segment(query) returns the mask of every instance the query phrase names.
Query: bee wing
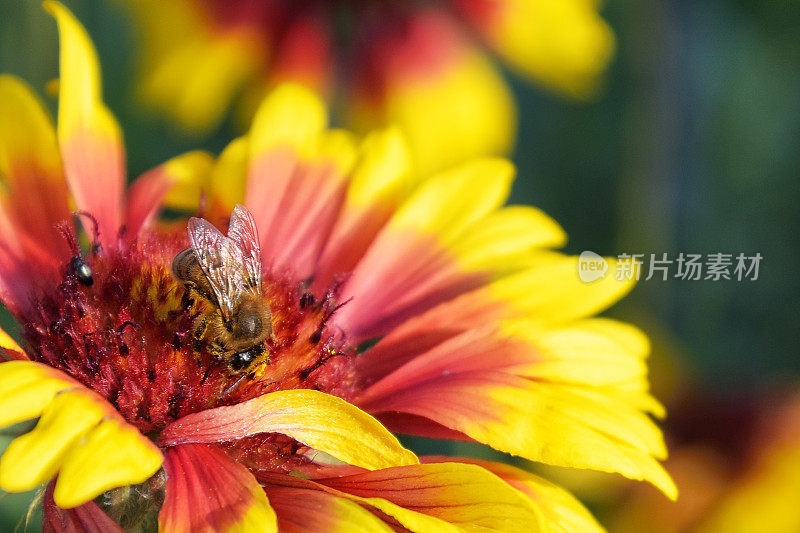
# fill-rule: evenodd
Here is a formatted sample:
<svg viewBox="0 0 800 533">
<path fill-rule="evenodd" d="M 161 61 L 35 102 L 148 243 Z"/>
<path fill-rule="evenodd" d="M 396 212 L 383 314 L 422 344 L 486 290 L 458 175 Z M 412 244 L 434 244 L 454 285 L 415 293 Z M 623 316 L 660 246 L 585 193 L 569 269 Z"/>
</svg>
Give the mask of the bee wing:
<svg viewBox="0 0 800 533">
<path fill-rule="evenodd" d="M 191 218 L 188 223 L 189 235 L 193 250 L 204 273 L 216 297 L 224 318 L 229 319 L 232 314 L 235 304 L 243 293 L 245 272 L 241 250 L 234 241 L 226 237 L 214 226 L 206 220 L 197 218 Z"/>
<path fill-rule="evenodd" d="M 255 289 L 260 292 L 262 280 L 262 258 L 260 242 L 254 218 L 247 208 L 241 204 L 237 204 L 232 213 L 228 231 L 228 237 L 241 249 L 245 274 L 246 289 Z"/>
</svg>

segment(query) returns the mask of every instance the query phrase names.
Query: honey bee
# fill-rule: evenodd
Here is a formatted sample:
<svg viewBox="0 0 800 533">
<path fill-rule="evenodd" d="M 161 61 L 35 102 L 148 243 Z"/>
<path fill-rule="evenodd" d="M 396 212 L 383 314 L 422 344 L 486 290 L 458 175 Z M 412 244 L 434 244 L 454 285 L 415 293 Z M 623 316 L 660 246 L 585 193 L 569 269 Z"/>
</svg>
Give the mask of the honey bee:
<svg viewBox="0 0 800 533">
<path fill-rule="evenodd" d="M 188 295 L 197 295 L 212 305 L 195 320 L 194 340 L 199 344 L 204 340 L 209 351 L 225 363 L 232 374 L 251 374 L 259 364 L 270 361 L 266 342 L 273 334 L 271 309 L 262 294 L 262 269 L 261 250 L 254 220 L 251 213 L 243 205 L 237 205 L 231 215 L 227 237 L 208 221 L 200 218 L 191 218 L 187 224 L 191 247 L 180 252 L 173 258 L 172 271 L 176 278 L 183 283 Z"/>
</svg>

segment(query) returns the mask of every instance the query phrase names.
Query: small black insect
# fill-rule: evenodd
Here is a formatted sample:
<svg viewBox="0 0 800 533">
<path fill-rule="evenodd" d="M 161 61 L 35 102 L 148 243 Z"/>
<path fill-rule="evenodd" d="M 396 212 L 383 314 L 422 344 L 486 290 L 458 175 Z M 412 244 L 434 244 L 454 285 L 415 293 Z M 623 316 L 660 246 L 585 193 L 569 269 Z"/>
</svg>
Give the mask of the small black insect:
<svg viewBox="0 0 800 533">
<path fill-rule="evenodd" d="M 89 266 L 80 255 L 75 255 L 70 261 L 68 267 L 68 273 L 76 278 L 79 283 L 86 286 L 92 286 L 94 282 L 93 273 Z"/>
<path fill-rule="evenodd" d="M 66 274 L 71 277 L 77 280 L 80 284 L 88 287 L 93 285 L 94 281 L 93 273 L 91 268 L 85 261 L 77 244 L 75 235 L 70 225 L 66 222 L 62 222 L 57 225 L 58 230 L 62 233 L 73 255 L 66 267 Z"/>
<path fill-rule="evenodd" d="M 94 282 L 94 276 L 91 268 L 86 262 L 78 246 L 75 234 L 71 226 L 67 221 L 57 224 L 57 228 L 63 235 L 73 255 L 66 267 L 66 271 L 67 275 L 74 278 L 81 284 L 88 287 L 92 286 Z M 99 229 L 97 221 L 91 214 L 83 211 L 78 211 L 73 214 L 79 217 L 87 218 L 92 226 L 93 239 L 91 251 L 92 255 L 97 255 L 103 251 L 99 242 Z"/>
</svg>

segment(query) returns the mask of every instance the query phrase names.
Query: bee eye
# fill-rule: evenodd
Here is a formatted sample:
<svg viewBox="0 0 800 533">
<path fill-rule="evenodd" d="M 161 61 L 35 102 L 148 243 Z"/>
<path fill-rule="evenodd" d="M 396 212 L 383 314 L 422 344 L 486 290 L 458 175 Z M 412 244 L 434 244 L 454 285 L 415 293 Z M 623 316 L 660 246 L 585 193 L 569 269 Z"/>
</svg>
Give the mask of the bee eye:
<svg viewBox="0 0 800 533">
<path fill-rule="evenodd" d="M 233 370 L 238 371 L 242 370 L 248 366 L 252 362 L 254 358 L 254 354 L 252 350 L 247 350 L 247 351 L 236 353 L 232 358 L 231 362 L 231 366 Z"/>
</svg>

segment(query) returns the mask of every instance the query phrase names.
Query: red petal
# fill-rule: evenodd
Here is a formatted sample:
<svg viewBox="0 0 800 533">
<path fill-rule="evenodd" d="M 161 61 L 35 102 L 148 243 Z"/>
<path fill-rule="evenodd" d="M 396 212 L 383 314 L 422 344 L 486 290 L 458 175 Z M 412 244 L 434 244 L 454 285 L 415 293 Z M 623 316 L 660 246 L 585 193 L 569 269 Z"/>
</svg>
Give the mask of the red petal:
<svg viewBox="0 0 800 533">
<path fill-rule="evenodd" d="M 359 264 L 342 290 L 342 300 L 352 297 L 359 305 L 345 306 L 332 318 L 332 322 L 340 326 L 356 341 L 386 334 L 407 319 L 420 314 L 437 305 L 484 284 L 487 280 L 486 274 L 464 272 L 458 265 L 455 258 L 445 251 L 433 236 L 425 236 L 413 231 L 401 232 L 383 230 Z"/>
<path fill-rule="evenodd" d="M 168 449 L 164 465 L 167 475 L 167 483 L 164 503 L 159 514 L 160 532 L 225 531 L 246 521 L 259 518 L 264 521 L 263 531 L 275 531 L 275 517 L 259 484 L 249 471 L 218 448 L 206 445 L 184 445 Z"/>
<path fill-rule="evenodd" d="M 359 374 L 369 383 L 374 382 L 445 341 L 465 331 L 489 324 L 509 315 L 506 304 L 498 300 L 491 300 L 484 291 L 477 290 L 440 305 L 421 315 L 409 319 L 380 340 L 376 345 L 365 352 L 358 358 Z"/>
<path fill-rule="evenodd" d="M 358 398 L 357 403 L 369 405 L 377 399 L 393 395 L 397 392 L 410 390 L 418 386 L 426 386 L 429 382 L 452 376 L 468 373 L 472 374 L 497 370 L 531 362 L 536 358 L 529 345 L 507 337 L 503 338 L 498 333 L 494 325 L 467 331 L 444 342 L 410 361 L 370 387 Z"/>
<path fill-rule="evenodd" d="M 124 533 L 123 529 L 96 504 L 92 501 L 74 508 L 66 510 L 59 507 L 53 502 L 53 494 L 54 480 L 48 486 L 44 496 L 42 529 L 44 533 Z"/>
<path fill-rule="evenodd" d="M 162 165 L 147 172 L 134 181 L 128 191 L 126 199 L 126 211 L 125 226 L 126 236 L 130 239 L 135 238 L 141 229 L 147 226 L 156 215 L 161 205 L 162 200 L 172 184 L 172 180 L 166 173 L 166 168 Z"/>
<path fill-rule="evenodd" d="M 321 94 L 326 94 L 331 82 L 331 75 L 330 40 L 320 14 L 316 12 L 311 12 L 303 16 L 298 17 L 289 24 L 275 48 L 274 62 L 271 68 L 271 76 L 277 80 L 290 80 L 299 82 L 315 90 Z"/>
</svg>

